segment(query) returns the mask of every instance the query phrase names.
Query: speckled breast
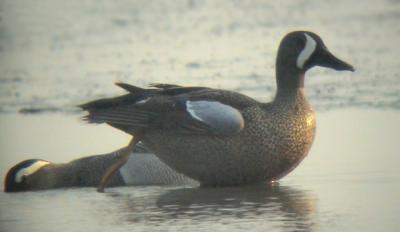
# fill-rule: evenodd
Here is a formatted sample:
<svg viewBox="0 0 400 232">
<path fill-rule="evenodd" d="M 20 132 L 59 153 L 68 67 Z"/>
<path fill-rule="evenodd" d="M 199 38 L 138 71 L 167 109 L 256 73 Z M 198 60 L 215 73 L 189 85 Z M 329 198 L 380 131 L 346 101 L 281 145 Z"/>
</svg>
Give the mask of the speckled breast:
<svg viewBox="0 0 400 232">
<path fill-rule="evenodd" d="M 315 129 L 315 119 L 314 112 L 308 108 L 304 109 L 294 108 L 289 112 L 287 108 L 282 111 L 278 108 L 266 111 L 259 107 L 252 107 L 242 112 L 245 122 L 245 128 L 238 134 L 227 137 L 221 137 L 206 135 L 187 135 L 177 134 L 170 131 L 149 131 L 145 137 L 144 142 L 160 159 L 177 171 L 197 180 L 204 185 L 218 186 L 247 184 L 257 182 L 274 180 L 282 177 L 295 168 L 306 155 L 313 141 Z"/>
</svg>

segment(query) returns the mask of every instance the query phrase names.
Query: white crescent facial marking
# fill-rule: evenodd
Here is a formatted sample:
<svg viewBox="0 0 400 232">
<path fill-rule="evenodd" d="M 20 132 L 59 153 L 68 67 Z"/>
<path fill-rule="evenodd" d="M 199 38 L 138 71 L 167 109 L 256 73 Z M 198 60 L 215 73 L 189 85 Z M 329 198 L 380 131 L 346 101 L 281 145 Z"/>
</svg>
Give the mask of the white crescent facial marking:
<svg viewBox="0 0 400 232">
<path fill-rule="evenodd" d="M 37 161 L 29 166 L 20 170 L 16 173 L 15 178 L 16 183 L 18 183 L 22 182 L 22 178 L 25 176 L 28 176 L 34 173 L 44 166 L 50 164 L 50 162 L 46 161 L 45 161 L 39 160 L 41 161 Z"/>
<path fill-rule="evenodd" d="M 304 33 L 304 34 L 306 38 L 306 44 L 302 51 L 300 53 L 297 59 L 297 61 L 296 63 L 298 68 L 301 69 L 302 69 L 305 63 L 311 56 L 315 50 L 316 48 L 316 41 L 310 36 L 306 33 Z"/>
</svg>

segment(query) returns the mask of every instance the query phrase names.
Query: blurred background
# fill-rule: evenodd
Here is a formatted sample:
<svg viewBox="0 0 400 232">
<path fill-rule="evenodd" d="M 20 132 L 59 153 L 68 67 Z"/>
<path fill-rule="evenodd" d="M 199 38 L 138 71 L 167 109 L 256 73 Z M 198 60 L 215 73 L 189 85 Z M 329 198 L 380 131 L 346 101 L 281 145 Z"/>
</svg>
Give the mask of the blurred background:
<svg viewBox="0 0 400 232">
<path fill-rule="evenodd" d="M 356 66 L 357 74 L 343 73 L 337 75 L 333 70 L 315 69 L 308 73 L 306 84 L 308 94 L 317 109 L 326 109 L 347 106 L 386 108 L 400 109 L 399 45 L 400 31 L 400 3 L 395 0 L 371 0 L 362 2 L 343 0 L 313 1 L 227 1 L 188 0 L 174 1 L 88 1 L 12 1 L 2 0 L 1 4 L 0 39 L 0 113 L 20 112 L 29 113 L 54 112 L 77 112 L 75 105 L 93 99 L 123 93 L 112 84 L 116 81 L 123 81 L 142 86 L 152 83 L 175 83 L 185 85 L 199 85 L 240 91 L 261 100 L 271 100 L 275 90 L 274 60 L 280 40 L 288 32 L 295 30 L 311 30 L 320 35 L 333 53 Z"/>
<path fill-rule="evenodd" d="M 111 97 L 125 93 L 112 84 L 118 80 L 143 87 L 151 83 L 170 83 L 191 86 L 197 85 L 238 91 L 261 101 L 271 101 L 275 92 L 275 57 L 281 38 L 292 30 L 310 30 L 320 35 L 331 52 L 356 67 L 354 73 L 315 68 L 308 72 L 306 78 L 306 92 L 312 105 L 316 107 L 318 127 L 316 139 L 309 155 L 301 165 L 272 189 L 261 188 L 207 189 L 172 187 L 136 187 L 111 189 L 109 194 L 99 195 L 91 188 L 10 194 L 0 193 L 0 231 L 51 231 L 57 230 L 79 231 L 91 229 L 95 231 L 182 231 L 240 231 L 244 229 L 255 231 L 396 231 L 400 226 L 398 219 L 400 212 L 399 134 L 400 128 L 400 0 L 394 0 L 299 0 L 261 1 L 220 0 L 171 0 L 167 1 L 133 0 L 108 1 L 104 0 L 55 1 L 0 0 L 0 174 L 3 178 L 11 166 L 25 159 L 40 158 L 55 162 L 65 162 L 88 155 L 110 152 L 126 145 L 129 139 L 128 135 L 104 125 L 87 125 L 79 120 L 83 113 L 75 106 L 101 97 Z"/>
</svg>

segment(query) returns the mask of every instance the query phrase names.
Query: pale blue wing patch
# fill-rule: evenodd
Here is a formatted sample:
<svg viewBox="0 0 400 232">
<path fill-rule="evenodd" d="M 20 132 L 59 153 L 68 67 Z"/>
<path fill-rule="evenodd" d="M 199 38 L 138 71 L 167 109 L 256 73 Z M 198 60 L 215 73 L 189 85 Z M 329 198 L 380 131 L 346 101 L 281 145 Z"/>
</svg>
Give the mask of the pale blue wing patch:
<svg viewBox="0 0 400 232">
<path fill-rule="evenodd" d="M 233 134 L 238 132 L 244 128 L 244 120 L 242 114 L 238 110 L 231 106 L 221 103 L 217 101 L 208 101 L 204 100 L 196 101 L 191 101 L 187 100 L 186 103 L 186 110 L 193 119 L 201 122 L 208 126 L 214 132 L 220 134 Z"/>
</svg>

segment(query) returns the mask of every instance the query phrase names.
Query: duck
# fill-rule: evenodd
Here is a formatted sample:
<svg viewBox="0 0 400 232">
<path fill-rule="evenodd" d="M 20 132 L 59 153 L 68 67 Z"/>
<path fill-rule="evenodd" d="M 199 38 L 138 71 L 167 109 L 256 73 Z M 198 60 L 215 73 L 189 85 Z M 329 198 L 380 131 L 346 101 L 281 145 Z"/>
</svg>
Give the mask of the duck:
<svg viewBox="0 0 400 232">
<path fill-rule="evenodd" d="M 99 185 L 102 175 L 113 161 L 118 160 L 123 153 L 125 148 L 122 148 L 115 151 L 105 154 L 87 156 L 65 163 L 55 163 L 42 159 L 28 159 L 20 162 L 9 169 L 6 175 L 4 183 L 4 191 L 9 193 L 16 192 L 46 190 L 52 189 L 67 188 L 95 187 Z M 109 185 L 111 187 L 127 186 L 168 185 L 174 185 L 197 186 L 197 182 L 175 171 L 158 159 L 158 157 L 151 153 L 142 144 L 138 144 L 130 155 L 128 160 L 110 180 Z"/>
<path fill-rule="evenodd" d="M 293 170 L 305 157 L 310 149 L 314 139 L 316 126 L 315 112 L 307 99 L 304 89 L 305 72 L 316 66 L 340 70 L 354 71 L 354 67 L 333 55 L 318 35 L 310 31 L 293 31 L 284 36 L 279 46 L 276 61 L 276 78 L 277 90 L 274 99 L 270 102 L 264 103 L 234 91 L 204 87 L 186 87 L 170 84 L 154 84 L 149 88 L 142 88 L 124 83 L 115 83 L 129 93 L 121 96 L 96 100 L 79 106 L 88 113 L 83 119 L 90 123 L 105 123 L 132 135 L 132 139 L 126 150 L 133 150 L 137 142 L 142 142 L 153 153 L 174 170 L 197 181 L 203 186 L 231 186 L 274 181 L 278 180 Z M 123 155 L 121 159 L 113 164 L 104 174 L 97 191 L 102 193 L 112 175 L 126 162 L 128 155 Z"/>
<path fill-rule="evenodd" d="M 244 185 L 262 182 L 277 181 L 293 170 L 307 155 L 315 138 L 316 122 L 315 113 L 306 96 L 304 88 L 305 72 L 316 66 L 330 68 L 339 71 L 354 71 L 354 67 L 333 55 L 318 35 L 310 31 L 294 31 L 285 35 L 280 43 L 276 59 L 276 78 L 277 90 L 274 99 L 270 102 L 263 103 L 235 91 L 205 87 L 187 87 L 171 84 L 154 84 L 147 88 L 143 88 L 124 83 L 115 83 L 127 91 L 126 95 L 96 100 L 79 106 L 88 113 L 83 119 L 90 123 L 105 123 L 132 135 L 132 141 L 128 144 L 126 154 L 121 156 L 120 160 L 114 162 L 104 174 L 97 189 L 98 192 L 103 192 L 109 180 L 128 159 L 129 150 L 133 150 L 136 144 L 141 142 L 162 161 L 176 171 L 199 182 L 201 186 L 209 186 L 214 187 Z"/>
</svg>

